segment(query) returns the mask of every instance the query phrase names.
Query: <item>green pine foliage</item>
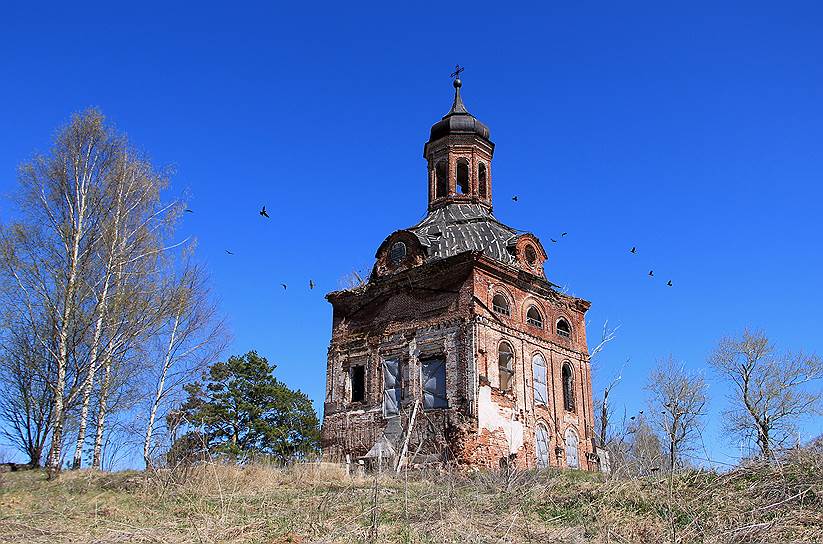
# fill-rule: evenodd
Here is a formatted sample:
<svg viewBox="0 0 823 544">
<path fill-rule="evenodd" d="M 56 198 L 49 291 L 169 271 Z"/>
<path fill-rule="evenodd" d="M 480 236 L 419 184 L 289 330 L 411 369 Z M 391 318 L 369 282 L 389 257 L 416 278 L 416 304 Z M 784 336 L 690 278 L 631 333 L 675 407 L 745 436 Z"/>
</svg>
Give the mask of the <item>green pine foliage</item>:
<svg viewBox="0 0 823 544">
<path fill-rule="evenodd" d="M 211 364 L 201 380 L 184 386 L 188 397 L 177 415 L 188 423 L 191 431 L 181 438 L 188 445 L 176 444 L 172 448 L 189 450 L 199 441 L 202 450 L 212 455 L 227 455 L 235 457 L 269 456 L 282 463 L 312 458 L 319 453 L 319 420 L 308 396 L 299 390 L 292 390 L 272 375 L 276 367 L 252 350 L 242 356 L 232 356 L 226 361 Z"/>
</svg>

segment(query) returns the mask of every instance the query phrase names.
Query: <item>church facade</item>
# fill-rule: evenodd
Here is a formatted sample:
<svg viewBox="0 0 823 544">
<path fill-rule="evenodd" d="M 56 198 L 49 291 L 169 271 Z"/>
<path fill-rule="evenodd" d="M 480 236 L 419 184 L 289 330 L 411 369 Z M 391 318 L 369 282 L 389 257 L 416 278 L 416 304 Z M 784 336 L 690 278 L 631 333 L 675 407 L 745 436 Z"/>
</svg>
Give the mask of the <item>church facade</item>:
<svg viewBox="0 0 823 544">
<path fill-rule="evenodd" d="M 468 113 L 461 99 L 461 79 L 454 79 L 455 96 L 451 111 L 433 126 L 423 154 L 428 166 L 428 214 L 419 224 L 391 233 L 376 251 L 376 262 L 366 284 L 326 295 L 333 307 L 332 339 L 329 346 L 322 437 L 323 455 L 329 461 L 344 461 L 378 456 L 413 465 L 451 462 L 466 466 L 494 468 L 503 465 L 527 468 L 554 466 L 598 470 L 594 437 L 590 363 L 586 340 L 585 315 L 591 303 L 559 292 L 545 276 L 546 250 L 535 235 L 503 225 L 492 213 L 494 145 L 487 126 Z"/>
</svg>

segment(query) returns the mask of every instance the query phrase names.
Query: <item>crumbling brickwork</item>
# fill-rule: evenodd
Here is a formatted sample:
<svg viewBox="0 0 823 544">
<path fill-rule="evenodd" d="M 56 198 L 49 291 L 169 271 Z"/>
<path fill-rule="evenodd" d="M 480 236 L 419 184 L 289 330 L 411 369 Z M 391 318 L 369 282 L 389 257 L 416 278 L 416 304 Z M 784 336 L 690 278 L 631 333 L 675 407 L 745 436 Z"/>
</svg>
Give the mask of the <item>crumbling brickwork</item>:
<svg viewBox="0 0 823 544">
<path fill-rule="evenodd" d="M 487 128 L 468 113 L 462 103 L 458 79 L 453 110 L 433 127 L 424 155 L 429 165 L 429 215 L 416 226 L 394 232 L 378 248 L 375 265 L 368 282 L 358 288 L 330 293 L 327 298 L 333 306 L 333 328 L 328 357 L 322 438 L 323 455 L 330 460 L 353 460 L 377 454 L 413 464 L 453 462 L 465 466 L 495 468 L 505 463 L 523 467 L 555 466 L 596 470 L 590 366 L 584 327 L 588 301 L 559 293 L 545 277 L 544 265 L 548 257 L 538 238 L 503 225 L 491 213 L 491 159 L 494 148 Z"/>
</svg>

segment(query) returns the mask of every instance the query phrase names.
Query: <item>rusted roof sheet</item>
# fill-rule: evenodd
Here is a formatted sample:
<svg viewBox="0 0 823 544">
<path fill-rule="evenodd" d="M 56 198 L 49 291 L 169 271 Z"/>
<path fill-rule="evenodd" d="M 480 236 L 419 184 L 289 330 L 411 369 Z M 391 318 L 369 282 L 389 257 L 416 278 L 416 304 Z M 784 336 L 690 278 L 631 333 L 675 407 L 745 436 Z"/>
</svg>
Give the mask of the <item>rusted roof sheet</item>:
<svg viewBox="0 0 823 544">
<path fill-rule="evenodd" d="M 493 258 L 508 264 L 513 264 L 517 261 L 507 248 L 511 241 L 519 235 L 518 231 L 499 222 L 487 207 L 470 203 L 452 203 L 430 212 L 421 222 L 407 230 L 415 234 L 423 246 L 428 248 L 428 260 L 441 259 L 469 251 L 480 251 Z"/>
</svg>

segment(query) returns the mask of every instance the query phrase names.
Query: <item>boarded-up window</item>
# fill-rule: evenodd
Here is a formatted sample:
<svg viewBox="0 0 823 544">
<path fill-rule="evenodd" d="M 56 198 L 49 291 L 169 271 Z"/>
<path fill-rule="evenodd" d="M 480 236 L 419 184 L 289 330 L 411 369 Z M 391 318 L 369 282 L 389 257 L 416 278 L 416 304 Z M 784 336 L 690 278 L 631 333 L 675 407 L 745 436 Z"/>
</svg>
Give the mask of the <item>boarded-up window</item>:
<svg viewBox="0 0 823 544">
<path fill-rule="evenodd" d="M 567 429 L 565 436 L 565 445 L 566 463 L 569 468 L 578 468 L 579 464 L 578 453 L 578 437 L 576 433 L 573 429 Z"/>
<path fill-rule="evenodd" d="M 549 442 L 547 429 L 541 424 L 536 426 L 535 439 L 536 461 L 537 468 L 545 468 L 549 466 Z"/>
<path fill-rule="evenodd" d="M 389 417 L 398 415 L 399 411 L 401 394 L 401 387 L 400 366 L 398 361 L 394 360 L 383 360 L 383 367 L 384 390 L 383 401 L 383 408 L 384 416 Z"/>
<path fill-rule="evenodd" d="M 351 388 L 350 387 L 351 395 L 351 402 L 363 402 L 365 399 L 365 365 L 357 365 L 350 367 L 349 372 Z"/>
<path fill-rule="evenodd" d="M 540 353 L 534 355 L 533 360 L 533 380 L 534 398 L 535 404 L 548 406 L 547 379 L 547 373 L 545 360 Z"/>
<path fill-rule="evenodd" d="M 447 407 L 446 389 L 446 379 L 445 364 L 442 359 L 428 359 L 421 362 L 423 393 L 423 405 L 424 409 L 439 408 L 443 408 Z"/>
</svg>

